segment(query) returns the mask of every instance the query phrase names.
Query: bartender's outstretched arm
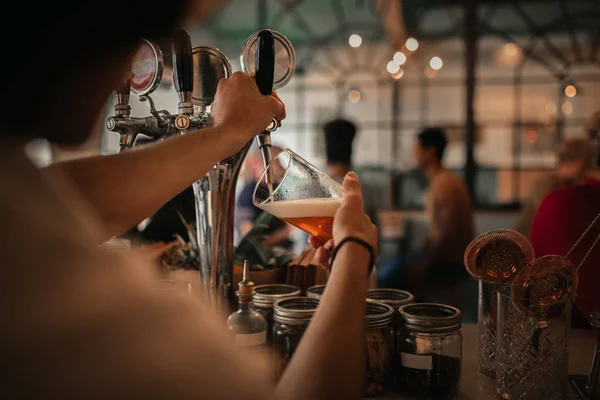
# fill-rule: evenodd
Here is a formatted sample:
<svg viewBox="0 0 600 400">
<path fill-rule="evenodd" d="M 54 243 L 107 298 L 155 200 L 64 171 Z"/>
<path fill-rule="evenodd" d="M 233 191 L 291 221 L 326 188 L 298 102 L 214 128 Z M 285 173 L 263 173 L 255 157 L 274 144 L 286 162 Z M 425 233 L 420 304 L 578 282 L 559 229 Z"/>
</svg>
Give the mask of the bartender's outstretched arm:
<svg viewBox="0 0 600 400">
<path fill-rule="evenodd" d="M 214 127 L 169 138 L 159 143 L 134 149 L 110 156 L 97 156 L 58 163 L 45 169 L 46 174 L 60 173 L 66 175 L 98 214 L 105 227 L 105 239 L 124 232 L 155 212 L 164 204 L 204 175 L 214 164 L 238 151 L 253 137 L 260 132 L 275 118 L 281 120 L 285 118 L 285 107 L 276 94 L 262 97 L 252 76 L 239 72 L 220 82 L 213 106 Z"/>
<path fill-rule="evenodd" d="M 364 390 L 363 383 L 366 349 L 364 345 L 365 335 L 365 301 L 367 293 L 370 253 L 362 245 L 352 242 L 346 242 L 338 251 L 332 266 L 332 271 L 318 309 L 277 389 L 275 399 L 361 399 Z M 339 244 L 345 237 L 358 237 L 371 245 L 375 255 L 377 251 L 377 229 L 365 213 L 360 184 L 356 175 L 351 172 L 344 179 L 344 202 L 335 216 L 333 230 L 333 241 Z"/>
</svg>

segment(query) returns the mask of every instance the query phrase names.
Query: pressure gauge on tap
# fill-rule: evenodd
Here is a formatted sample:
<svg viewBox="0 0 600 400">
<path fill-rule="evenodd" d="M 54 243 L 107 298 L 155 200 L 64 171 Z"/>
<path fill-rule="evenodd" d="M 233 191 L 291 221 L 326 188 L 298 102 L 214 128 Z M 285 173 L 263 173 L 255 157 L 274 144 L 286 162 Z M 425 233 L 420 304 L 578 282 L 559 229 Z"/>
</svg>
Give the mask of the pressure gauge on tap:
<svg viewBox="0 0 600 400">
<path fill-rule="evenodd" d="M 279 89 L 285 86 L 292 78 L 294 74 L 296 65 L 296 58 L 294 48 L 290 41 L 285 36 L 278 32 L 273 30 L 269 30 L 273 36 L 274 41 L 275 61 L 273 89 Z M 255 74 L 256 70 L 256 60 L 257 44 L 260 31 L 250 36 L 247 40 L 242 49 L 241 58 L 241 68 L 245 73 Z"/>
<path fill-rule="evenodd" d="M 138 49 L 132 61 L 131 67 L 131 71 L 133 75 L 131 82 L 131 90 L 135 93 L 141 96 L 151 94 L 159 85 L 162 78 L 164 64 L 162 52 L 157 45 L 145 39 Z"/>
</svg>

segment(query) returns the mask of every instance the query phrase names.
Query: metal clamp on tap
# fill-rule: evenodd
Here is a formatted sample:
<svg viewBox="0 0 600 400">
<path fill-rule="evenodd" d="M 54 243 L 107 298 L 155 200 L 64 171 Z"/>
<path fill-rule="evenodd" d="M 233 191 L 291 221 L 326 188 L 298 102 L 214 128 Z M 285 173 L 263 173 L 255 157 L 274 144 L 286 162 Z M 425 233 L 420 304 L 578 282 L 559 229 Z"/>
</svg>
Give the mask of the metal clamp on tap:
<svg viewBox="0 0 600 400">
<path fill-rule="evenodd" d="M 159 85 L 162 77 L 163 69 L 163 60 L 162 53 L 159 47 L 153 43 L 145 40 L 141 45 L 132 62 L 131 70 L 133 77 L 127 80 L 116 90 L 115 97 L 116 101 L 115 110 L 115 116 L 109 117 L 106 122 L 107 129 L 119 133 L 121 150 L 132 147 L 138 134 L 142 134 L 155 139 L 159 139 L 177 132 L 173 120 L 173 116 L 166 110 L 157 111 L 150 95 Z M 141 101 L 148 101 L 151 115 L 146 117 L 131 117 L 129 103 L 131 90 L 138 95 Z"/>
</svg>

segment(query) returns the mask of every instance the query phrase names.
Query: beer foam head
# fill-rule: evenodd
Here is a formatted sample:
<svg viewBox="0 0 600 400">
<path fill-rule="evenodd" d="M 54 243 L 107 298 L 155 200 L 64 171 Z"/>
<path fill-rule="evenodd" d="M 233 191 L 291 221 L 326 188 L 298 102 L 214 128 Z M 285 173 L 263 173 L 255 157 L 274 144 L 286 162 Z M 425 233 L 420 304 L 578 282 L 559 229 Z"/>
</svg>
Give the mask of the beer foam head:
<svg viewBox="0 0 600 400">
<path fill-rule="evenodd" d="M 282 219 L 310 217 L 333 217 L 342 203 L 343 198 L 322 198 L 320 199 L 292 200 L 286 200 L 271 202 L 267 202 L 257 205 L 261 209 L 277 217 Z"/>
</svg>

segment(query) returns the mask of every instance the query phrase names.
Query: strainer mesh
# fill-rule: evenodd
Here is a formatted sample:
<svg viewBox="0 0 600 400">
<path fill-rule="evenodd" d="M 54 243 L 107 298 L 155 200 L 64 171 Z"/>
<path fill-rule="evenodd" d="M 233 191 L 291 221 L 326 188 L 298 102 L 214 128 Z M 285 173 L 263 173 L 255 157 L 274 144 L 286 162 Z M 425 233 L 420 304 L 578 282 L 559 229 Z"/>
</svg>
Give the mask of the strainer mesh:
<svg viewBox="0 0 600 400">
<path fill-rule="evenodd" d="M 513 298 L 515 299 L 515 306 L 523 312 L 531 311 L 532 308 L 537 308 L 550 305 L 555 302 L 560 300 L 566 295 L 570 293 L 575 293 L 578 285 L 578 273 L 575 267 L 569 260 L 564 257 L 556 255 L 548 255 L 536 259 L 529 263 L 514 279 L 512 285 Z"/>
<path fill-rule="evenodd" d="M 522 235 L 514 230 L 506 229 L 496 229 L 484 233 L 475 238 L 470 244 L 465 252 L 464 259 L 464 263 L 467 270 L 471 275 L 477 279 L 489 282 L 507 282 L 519 272 L 526 264 L 534 259 L 534 251 L 529 241 Z"/>
</svg>

